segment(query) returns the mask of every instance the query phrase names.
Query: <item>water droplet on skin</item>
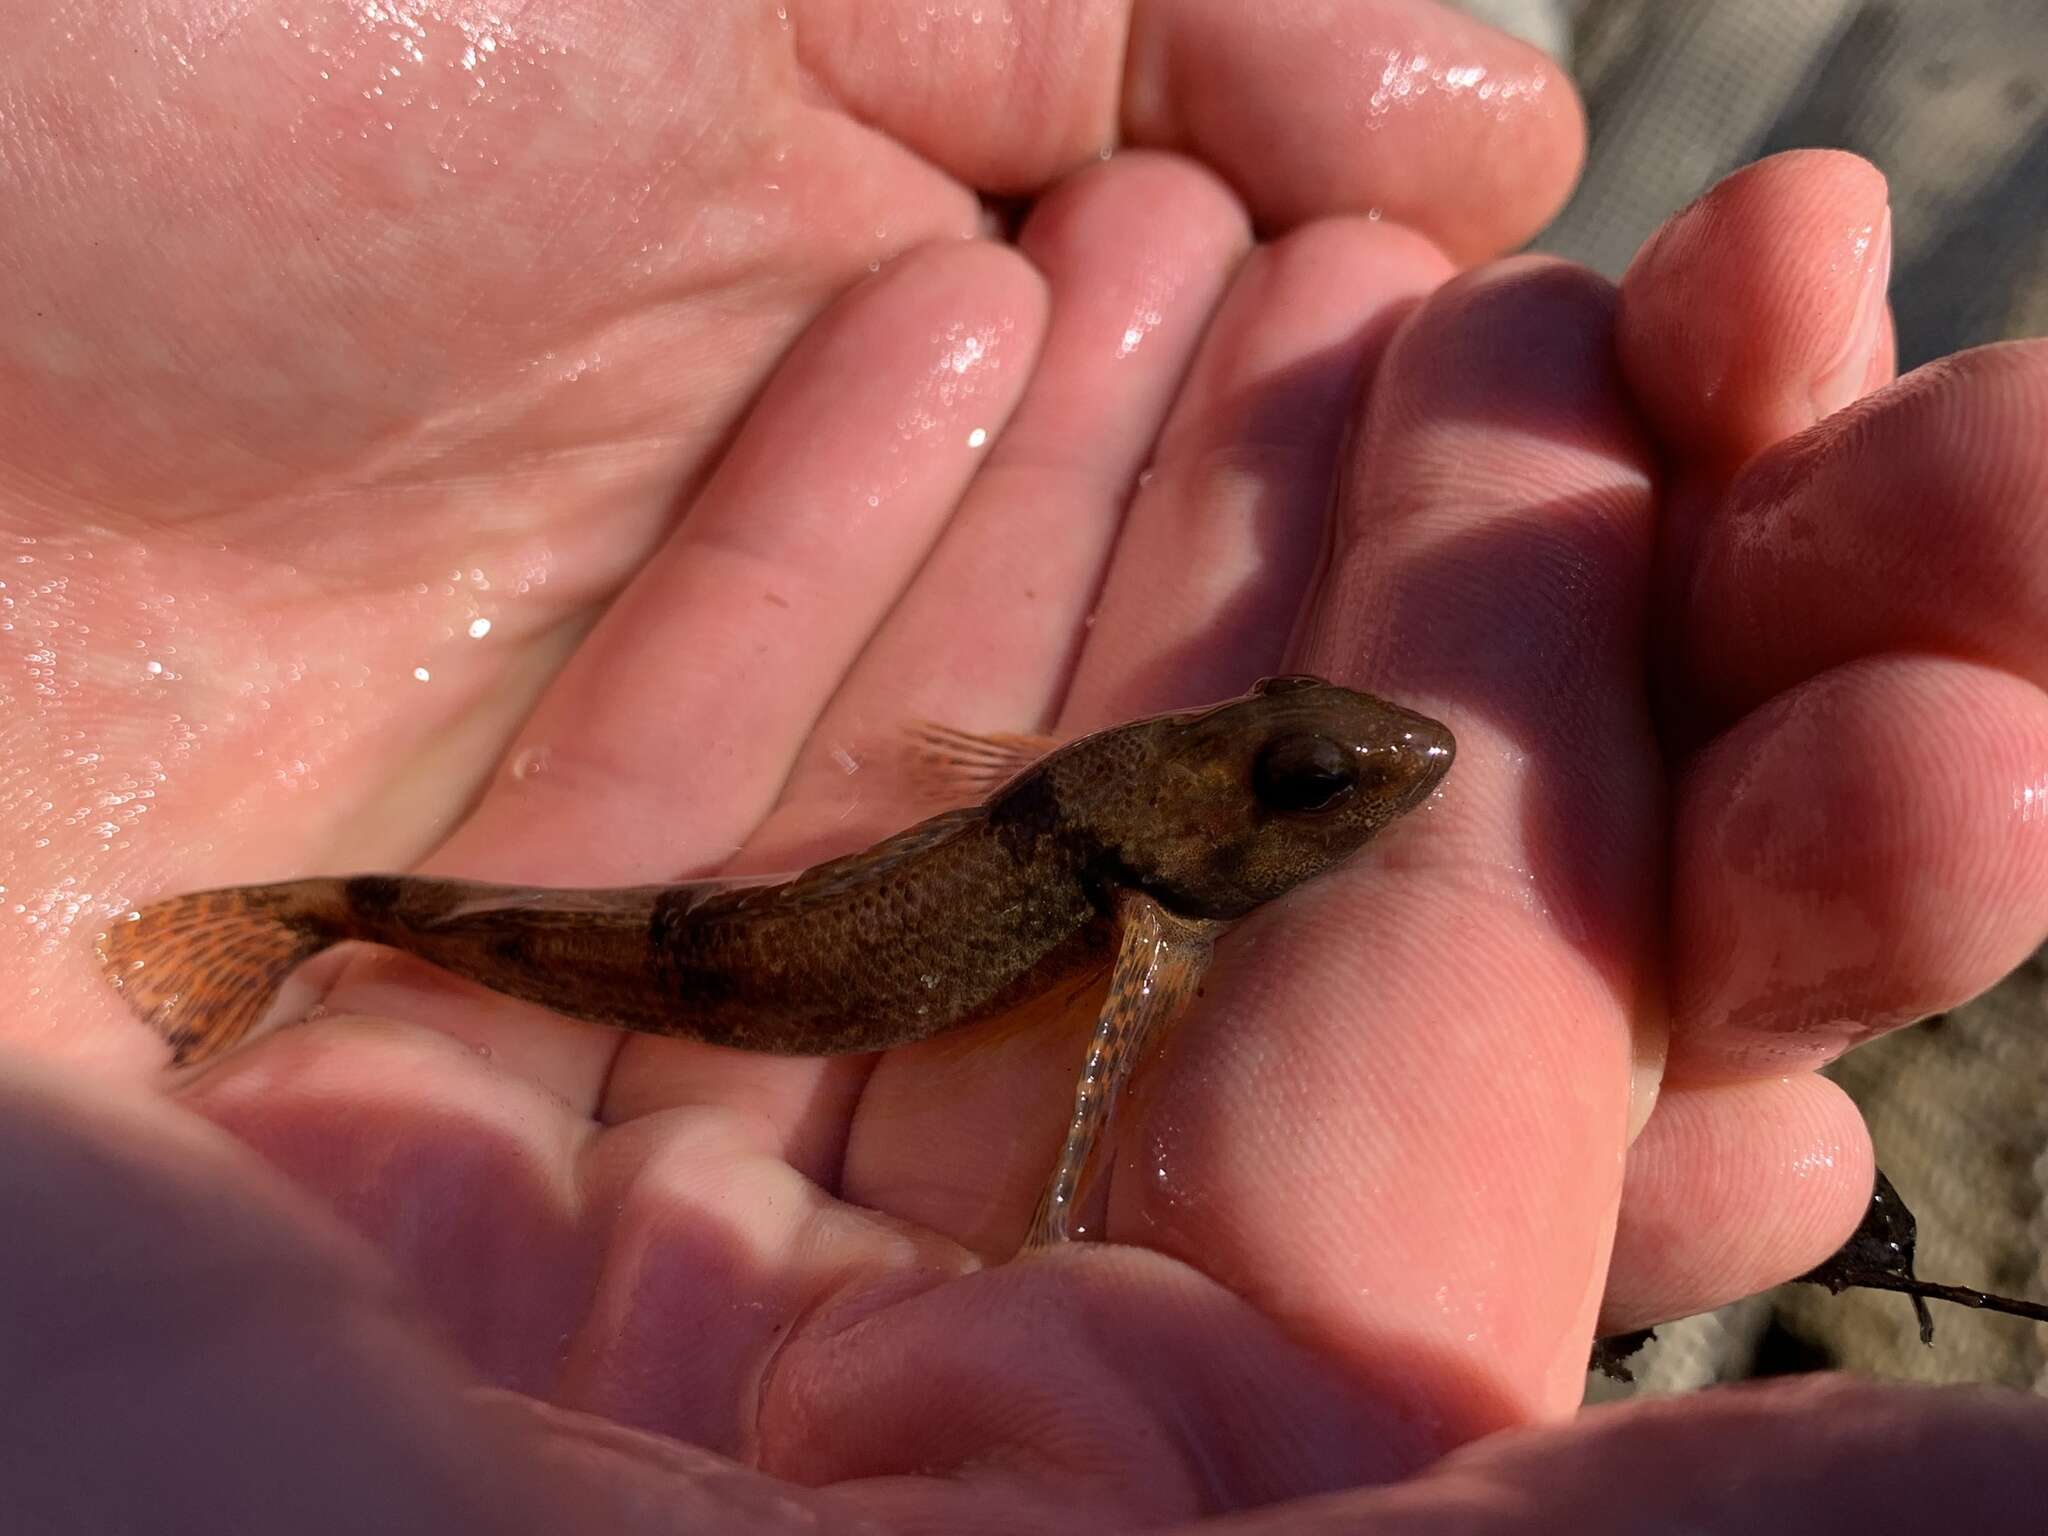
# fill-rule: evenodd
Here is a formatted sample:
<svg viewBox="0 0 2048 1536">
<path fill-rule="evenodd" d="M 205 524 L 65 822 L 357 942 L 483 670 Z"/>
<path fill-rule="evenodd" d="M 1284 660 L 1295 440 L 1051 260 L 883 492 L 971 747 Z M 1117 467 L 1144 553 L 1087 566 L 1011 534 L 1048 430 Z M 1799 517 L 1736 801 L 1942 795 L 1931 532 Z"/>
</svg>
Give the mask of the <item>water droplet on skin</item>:
<svg viewBox="0 0 2048 1536">
<path fill-rule="evenodd" d="M 985 428 L 977 427 L 968 432 L 967 445 L 972 449 L 979 449 L 987 443 L 989 435 Z"/>
<path fill-rule="evenodd" d="M 550 752 L 546 746 L 531 746 L 521 750 L 514 758 L 510 770 L 511 777 L 516 781 L 524 781 L 546 772 L 549 764 Z"/>
<path fill-rule="evenodd" d="M 429 681 L 431 676 L 429 669 L 423 666 L 418 666 L 413 669 L 413 677 L 418 681 L 423 683 Z"/>
<path fill-rule="evenodd" d="M 2021 823 L 2048 823 L 2048 778 L 2040 782 L 2023 784 L 2015 787 L 2012 797 L 2012 807 Z"/>
<path fill-rule="evenodd" d="M 490 633 L 492 626 L 492 621 L 486 618 L 479 617 L 471 621 L 466 631 L 471 639 L 482 639 Z"/>
<path fill-rule="evenodd" d="M 989 343 L 985 337 L 971 334 L 959 340 L 941 366 L 956 375 L 968 373 L 988 355 Z"/>
</svg>

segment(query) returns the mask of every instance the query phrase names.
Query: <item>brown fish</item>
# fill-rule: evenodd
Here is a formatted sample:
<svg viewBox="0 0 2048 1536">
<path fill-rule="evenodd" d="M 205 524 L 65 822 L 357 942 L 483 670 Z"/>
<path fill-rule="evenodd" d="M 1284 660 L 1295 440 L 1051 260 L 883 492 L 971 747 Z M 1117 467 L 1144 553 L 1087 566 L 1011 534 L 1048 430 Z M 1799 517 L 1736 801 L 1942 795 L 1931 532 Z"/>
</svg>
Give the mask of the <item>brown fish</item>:
<svg viewBox="0 0 2048 1536">
<path fill-rule="evenodd" d="M 1454 740 L 1441 724 L 1364 694 L 1308 677 L 1283 677 L 1212 709 L 1154 717 L 1093 733 L 1032 759 L 1038 742 L 928 730 L 924 740 L 954 780 L 995 789 L 980 805 L 942 813 L 867 850 L 773 883 L 710 880 L 596 891 L 519 887 L 416 876 L 360 875 L 201 892 L 150 903 L 97 940 L 108 975 L 186 1064 L 208 1061 L 243 1041 L 289 972 L 314 953 L 349 940 L 388 945 L 493 989 L 593 1022 L 757 1051 L 810 1056 L 884 1050 L 988 1017 L 1114 961 L 1110 990 L 1078 1085 L 1072 1124 L 1030 1230 L 1030 1245 L 1063 1241 L 1082 1177 L 1135 1061 L 1193 993 L 1223 926 L 1338 864 L 1428 795 L 1452 762 Z"/>
</svg>

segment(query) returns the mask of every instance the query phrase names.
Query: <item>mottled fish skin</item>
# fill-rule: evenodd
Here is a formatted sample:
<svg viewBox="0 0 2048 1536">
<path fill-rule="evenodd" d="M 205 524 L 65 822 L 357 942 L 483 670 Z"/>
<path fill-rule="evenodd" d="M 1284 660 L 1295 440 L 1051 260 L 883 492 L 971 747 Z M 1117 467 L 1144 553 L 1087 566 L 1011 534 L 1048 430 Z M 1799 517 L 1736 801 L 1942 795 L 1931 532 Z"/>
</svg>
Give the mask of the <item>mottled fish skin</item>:
<svg viewBox="0 0 2048 1536">
<path fill-rule="evenodd" d="M 595 1022 L 765 1052 L 817 1055 L 883 1050 L 985 1017 L 1106 963 L 1121 938 L 1120 899 L 1138 892 L 1175 919 L 1224 924 L 1335 865 L 1427 795 L 1451 762 L 1451 736 L 1436 722 L 1314 678 L 1281 678 L 1221 706 L 1114 726 L 1054 750 L 975 807 L 943 813 L 874 847 L 772 885 L 723 886 L 714 881 L 596 891 L 510 887 L 424 877 L 368 875 L 205 892 L 154 903 L 102 934 L 98 949 L 111 977 L 187 1063 L 206 1060 L 237 1044 L 256 1025 L 285 974 L 314 952 L 349 939 L 388 945 L 506 994 Z"/>
<path fill-rule="evenodd" d="M 999 1010 L 1103 959 L 1115 939 L 1073 868 L 1050 846 L 1021 858 L 987 806 L 937 816 L 861 854 L 823 864 L 785 883 L 728 890 L 693 884 L 591 893 L 588 907 L 566 909 L 546 892 L 505 891 L 472 883 L 381 880 L 374 900 L 366 900 L 362 878 L 345 882 L 356 936 L 389 945 L 495 989 L 594 1022 L 762 1052 L 820 1056 L 885 1049 Z"/>
</svg>

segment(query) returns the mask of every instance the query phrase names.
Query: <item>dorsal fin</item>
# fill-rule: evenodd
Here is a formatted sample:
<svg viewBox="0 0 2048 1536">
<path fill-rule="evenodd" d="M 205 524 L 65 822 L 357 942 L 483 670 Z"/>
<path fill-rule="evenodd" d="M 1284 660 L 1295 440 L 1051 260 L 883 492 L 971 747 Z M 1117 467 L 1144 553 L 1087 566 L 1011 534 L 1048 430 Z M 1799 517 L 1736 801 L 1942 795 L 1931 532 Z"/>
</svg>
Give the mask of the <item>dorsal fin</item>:
<svg viewBox="0 0 2048 1536">
<path fill-rule="evenodd" d="M 975 733 L 929 722 L 916 722 L 907 729 L 913 756 L 911 780 L 923 798 L 938 804 L 979 803 L 1063 743 L 1057 736 L 1027 733 Z"/>
</svg>

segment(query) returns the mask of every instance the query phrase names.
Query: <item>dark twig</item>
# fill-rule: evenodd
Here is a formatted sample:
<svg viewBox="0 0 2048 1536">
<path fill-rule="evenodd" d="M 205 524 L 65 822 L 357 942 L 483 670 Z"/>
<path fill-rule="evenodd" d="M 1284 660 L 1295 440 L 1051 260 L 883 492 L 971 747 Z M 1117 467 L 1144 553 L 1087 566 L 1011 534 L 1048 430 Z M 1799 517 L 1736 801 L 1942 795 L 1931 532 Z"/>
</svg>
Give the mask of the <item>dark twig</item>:
<svg viewBox="0 0 2048 1536">
<path fill-rule="evenodd" d="M 1933 1344 L 1933 1320 L 1925 1302 L 1932 1299 L 2048 1323 L 2048 1304 L 1997 1295 L 1967 1287 L 1920 1280 L 1913 1271 L 1918 1224 L 1886 1175 L 1879 1169 L 1869 1208 L 1855 1232 L 1834 1255 L 1796 1281 L 1820 1285 L 1837 1294 L 1852 1287 L 1901 1293 L 1911 1297 L 1923 1345 Z M 1649 1329 L 1596 1341 L 1590 1367 L 1621 1381 L 1633 1380 L 1625 1361 L 1651 1337 Z"/>
</svg>

